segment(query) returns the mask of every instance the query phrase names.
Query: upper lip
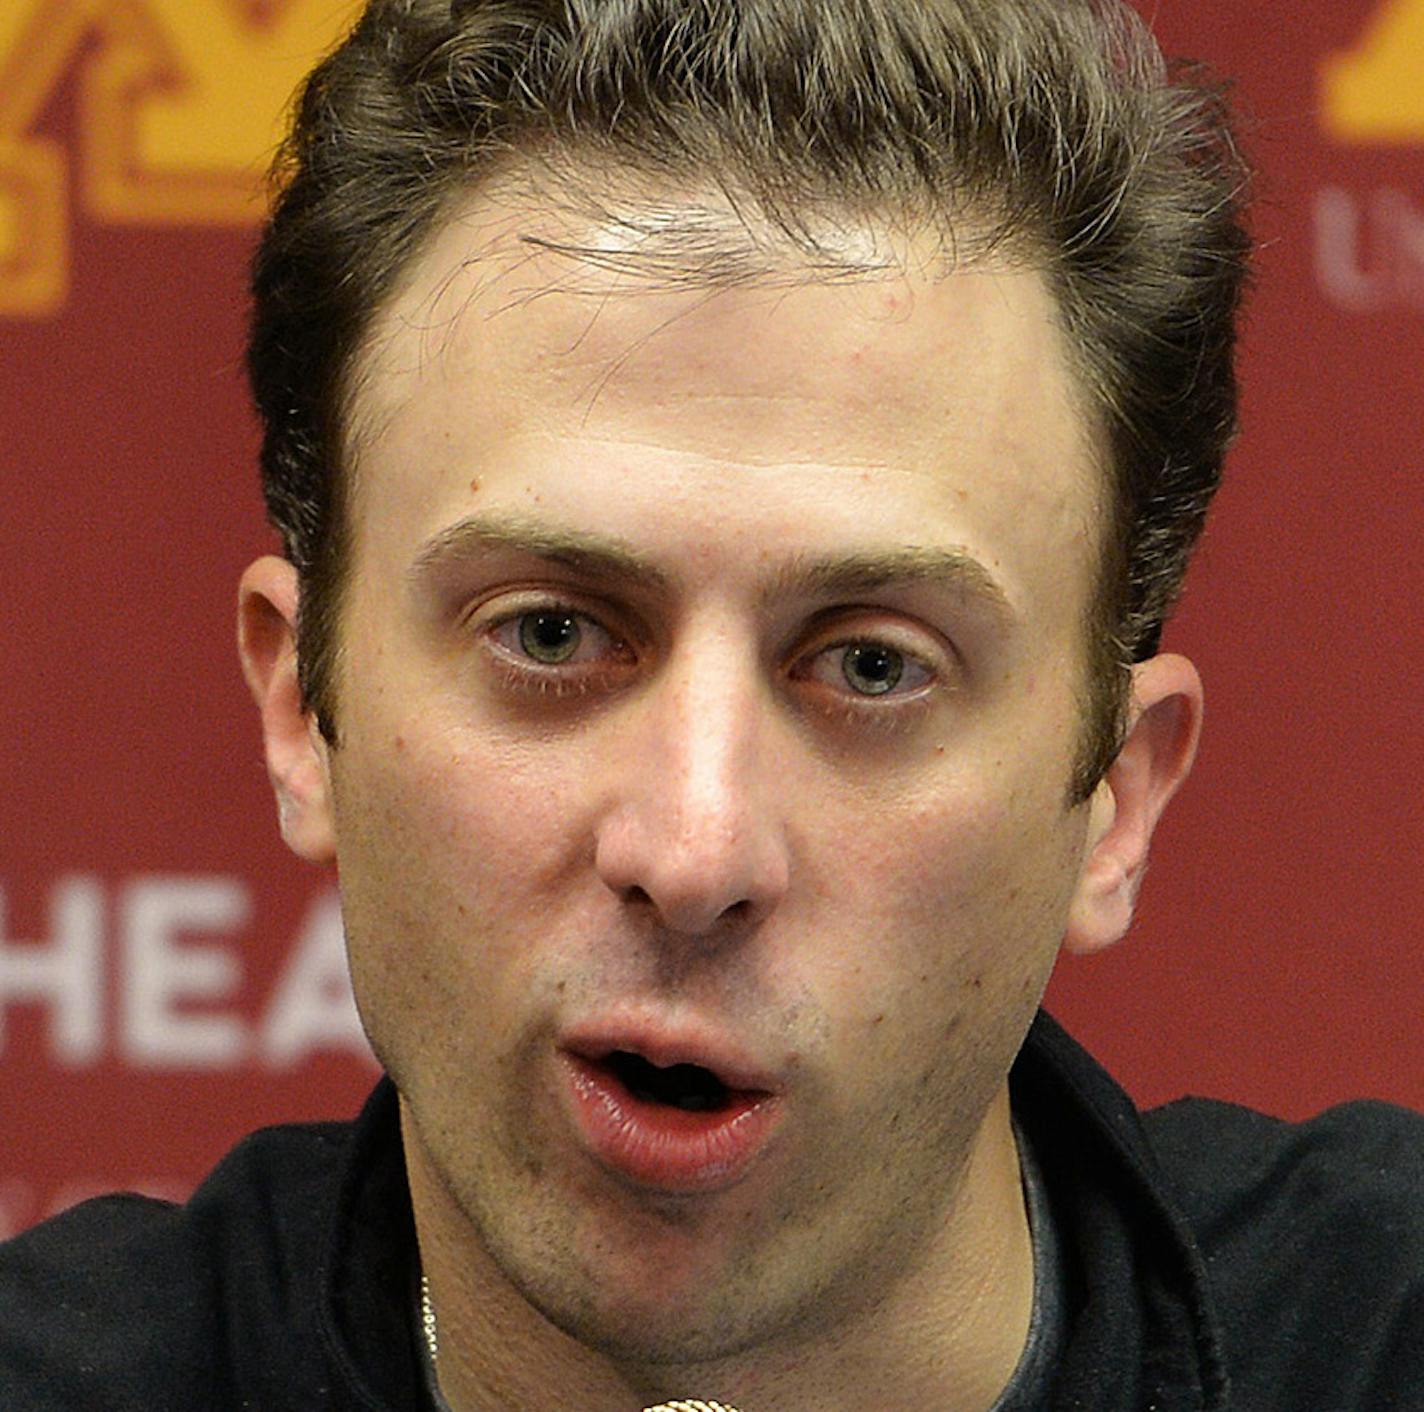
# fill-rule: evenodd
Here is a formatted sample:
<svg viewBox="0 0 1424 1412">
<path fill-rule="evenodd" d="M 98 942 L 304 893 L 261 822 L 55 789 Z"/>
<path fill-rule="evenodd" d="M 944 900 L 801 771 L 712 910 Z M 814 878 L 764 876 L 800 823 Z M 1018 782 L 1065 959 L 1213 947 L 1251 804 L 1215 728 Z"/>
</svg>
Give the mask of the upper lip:
<svg viewBox="0 0 1424 1412">
<path fill-rule="evenodd" d="M 747 1092 L 777 1093 L 783 1086 L 774 1075 L 716 1026 L 690 1019 L 660 1020 L 647 1016 L 624 1016 L 592 1020 L 574 1024 L 560 1034 L 559 1047 L 570 1054 L 592 1062 L 601 1062 L 617 1051 L 635 1054 L 661 1069 L 680 1064 L 697 1065 L 712 1072 L 727 1088 Z"/>
</svg>

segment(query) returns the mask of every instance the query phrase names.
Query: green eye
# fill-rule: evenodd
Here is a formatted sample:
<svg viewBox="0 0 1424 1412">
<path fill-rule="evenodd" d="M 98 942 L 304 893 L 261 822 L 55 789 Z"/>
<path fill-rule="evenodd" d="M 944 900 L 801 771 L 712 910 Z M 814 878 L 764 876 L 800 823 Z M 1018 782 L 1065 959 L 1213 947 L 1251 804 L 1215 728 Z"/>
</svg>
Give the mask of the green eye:
<svg viewBox="0 0 1424 1412">
<path fill-rule="evenodd" d="M 864 695 L 883 695 L 894 689 L 904 676 L 905 660 L 902 654 L 882 645 L 862 643 L 845 647 L 842 659 L 842 671 L 846 681 L 855 692 Z"/>
<path fill-rule="evenodd" d="M 519 619 L 518 638 L 521 649 L 533 660 L 546 665 L 556 665 L 568 661 L 579 648 L 582 638 L 582 631 L 576 616 L 560 612 L 534 612 L 525 614 Z"/>
</svg>

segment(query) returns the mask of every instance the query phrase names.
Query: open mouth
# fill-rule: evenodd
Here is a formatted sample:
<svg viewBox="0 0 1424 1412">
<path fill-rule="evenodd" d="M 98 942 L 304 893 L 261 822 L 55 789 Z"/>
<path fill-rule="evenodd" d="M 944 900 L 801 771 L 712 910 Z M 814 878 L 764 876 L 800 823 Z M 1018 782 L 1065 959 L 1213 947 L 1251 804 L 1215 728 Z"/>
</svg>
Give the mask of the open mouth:
<svg viewBox="0 0 1424 1412">
<path fill-rule="evenodd" d="M 633 1052 L 614 1050 L 601 1061 L 601 1066 L 626 1088 L 633 1097 L 644 1102 L 668 1106 L 689 1112 L 717 1112 L 727 1107 L 732 1093 L 713 1071 L 696 1064 L 678 1063 L 663 1069 Z"/>
<path fill-rule="evenodd" d="M 768 1145 L 782 1118 L 782 1097 L 768 1088 L 744 1086 L 759 1083 L 755 1072 L 721 1072 L 673 1053 L 664 1056 L 678 1061 L 661 1065 L 633 1050 L 596 1044 L 563 1049 L 569 1117 L 585 1146 L 600 1163 L 642 1187 L 680 1193 L 712 1192 L 738 1180 Z"/>
</svg>

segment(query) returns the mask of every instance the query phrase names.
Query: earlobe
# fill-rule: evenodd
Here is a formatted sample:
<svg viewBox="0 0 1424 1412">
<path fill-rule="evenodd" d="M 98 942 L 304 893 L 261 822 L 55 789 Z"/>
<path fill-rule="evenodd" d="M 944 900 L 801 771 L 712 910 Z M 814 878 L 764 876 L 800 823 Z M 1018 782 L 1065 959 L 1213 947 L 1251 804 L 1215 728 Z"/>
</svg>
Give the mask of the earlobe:
<svg viewBox="0 0 1424 1412">
<path fill-rule="evenodd" d="M 283 840 L 300 856 L 315 863 L 331 860 L 335 851 L 326 750 L 307 712 L 303 711 L 297 669 L 296 628 L 299 590 L 295 567 L 285 560 L 269 555 L 248 566 L 239 586 L 238 643 L 244 674 L 260 713 L 268 771 L 276 797 Z"/>
<path fill-rule="evenodd" d="M 1079 955 L 1100 951 L 1120 939 L 1129 926 L 1146 869 L 1152 836 L 1166 806 L 1189 773 L 1195 757 L 1204 709 L 1201 681 L 1191 661 L 1174 654 L 1162 654 L 1134 667 L 1128 732 L 1120 753 L 1089 804 L 1090 818 L 1085 861 L 1074 896 L 1064 946 Z"/>
</svg>

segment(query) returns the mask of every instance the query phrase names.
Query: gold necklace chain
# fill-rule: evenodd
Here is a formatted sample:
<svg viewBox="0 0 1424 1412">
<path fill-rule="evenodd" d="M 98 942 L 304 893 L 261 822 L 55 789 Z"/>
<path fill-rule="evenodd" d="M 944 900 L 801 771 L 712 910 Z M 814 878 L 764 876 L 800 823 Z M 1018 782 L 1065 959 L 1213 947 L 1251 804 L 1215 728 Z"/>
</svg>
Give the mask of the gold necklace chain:
<svg viewBox="0 0 1424 1412">
<path fill-rule="evenodd" d="M 737 1409 L 715 1401 L 704 1401 L 703 1400 L 679 1400 L 667 1403 L 661 1403 L 649 1408 L 645 1408 L 643 1412 L 737 1412 Z"/>
<path fill-rule="evenodd" d="M 422 1273 L 420 1284 L 420 1303 L 421 1323 L 432 1366 L 438 1362 L 438 1325 L 430 1293 L 428 1277 Z M 694 1399 L 679 1399 L 643 1409 L 643 1412 L 737 1412 L 736 1408 L 719 1402 Z"/>
</svg>

